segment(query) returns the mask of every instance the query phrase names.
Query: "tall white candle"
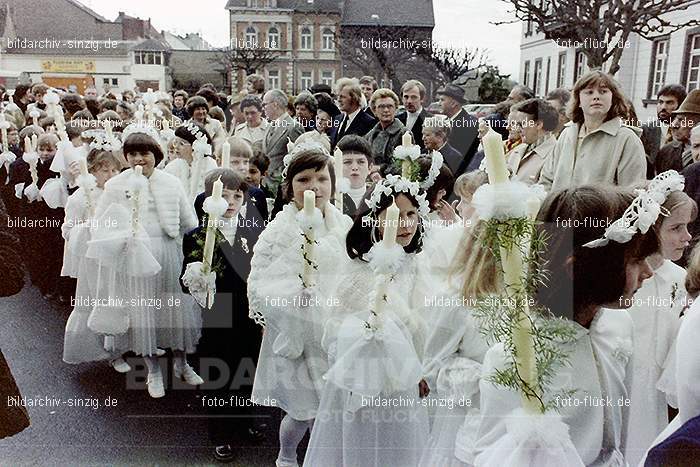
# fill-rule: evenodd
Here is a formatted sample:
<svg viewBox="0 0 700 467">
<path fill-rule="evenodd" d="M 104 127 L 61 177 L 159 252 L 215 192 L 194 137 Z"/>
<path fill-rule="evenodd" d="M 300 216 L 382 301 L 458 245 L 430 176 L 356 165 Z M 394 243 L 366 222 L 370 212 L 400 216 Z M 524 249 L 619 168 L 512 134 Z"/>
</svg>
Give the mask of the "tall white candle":
<svg viewBox="0 0 700 467">
<path fill-rule="evenodd" d="M 343 178 L 343 154 L 340 149 L 336 147 L 334 154 L 334 167 L 336 182 L 335 205 L 342 213 L 343 209 L 343 193 L 339 190 L 340 182 Z"/>
<path fill-rule="evenodd" d="M 312 229 L 308 228 L 305 233 L 307 240 L 304 241 L 303 247 L 306 260 L 305 259 L 302 280 L 306 287 L 312 286 L 311 279 L 312 279 L 314 256 L 315 251 L 314 246 L 315 236 Z M 315 208 L 315 193 L 310 190 L 304 190 L 304 198 L 303 211 L 306 216 L 310 219 L 314 212 Z"/>
<path fill-rule="evenodd" d="M 503 142 L 500 135 L 490 128 L 484 136 L 482 140 L 486 161 L 489 183 L 494 184 L 503 183 L 509 180 L 509 175 L 506 164 Z"/>
<path fill-rule="evenodd" d="M 82 175 L 87 175 L 88 173 L 87 159 L 81 158 L 79 159 L 80 173 Z"/>
<path fill-rule="evenodd" d="M 210 272 L 212 266 L 213 254 L 215 244 L 216 232 L 216 225 L 219 219 L 209 215 L 206 230 L 206 234 L 203 255 L 203 263 L 204 273 L 207 274 Z M 222 198 L 223 184 L 219 178 L 213 184 L 211 197 L 215 200 L 218 200 Z"/>
<path fill-rule="evenodd" d="M 134 168 L 134 173 L 139 176 L 143 175 L 143 167 L 140 165 L 136 165 Z"/>
<path fill-rule="evenodd" d="M 391 247 L 395 245 L 399 222 L 400 211 L 394 200 L 390 206 L 386 210 L 384 225 L 383 243 L 388 247 Z"/>
<path fill-rule="evenodd" d="M 230 147 L 231 149 L 230 143 L 226 139 L 222 145 L 221 166 L 223 168 L 230 168 Z"/>
<path fill-rule="evenodd" d="M 403 134 L 402 139 L 402 146 L 406 146 L 407 147 L 412 146 L 412 139 L 411 132 L 407 131 Z"/>
<path fill-rule="evenodd" d="M 223 189 L 223 184 L 220 179 L 218 179 L 213 183 L 212 194 L 213 199 L 217 200 L 221 198 L 222 197 Z"/>
</svg>

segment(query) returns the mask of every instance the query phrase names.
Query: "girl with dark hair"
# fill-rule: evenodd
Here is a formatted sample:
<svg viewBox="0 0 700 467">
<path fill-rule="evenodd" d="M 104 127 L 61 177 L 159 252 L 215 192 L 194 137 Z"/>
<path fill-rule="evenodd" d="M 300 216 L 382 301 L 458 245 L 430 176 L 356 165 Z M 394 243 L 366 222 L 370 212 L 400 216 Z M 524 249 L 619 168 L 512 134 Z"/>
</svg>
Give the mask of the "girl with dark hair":
<svg viewBox="0 0 700 467">
<path fill-rule="evenodd" d="M 327 374 L 317 419 L 314 425 L 304 465 L 417 466 L 428 436 L 429 425 L 427 408 L 418 400 L 427 396 L 430 388 L 422 377 L 422 358 L 427 328 L 422 312 L 430 282 L 419 266 L 417 258 L 422 245 L 424 219 L 429 210 L 425 195 L 418 184 L 395 175 L 388 175 L 374 190 L 368 202 L 369 210 L 365 216 L 358 215 L 346 239 L 346 248 L 351 260 L 343 268 L 343 275 L 336 293 L 339 303 L 325 327 L 323 343 L 328 350 L 331 368 Z M 383 239 L 390 205 L 399 212 L 396 239 L 398 257 L 388 253 Z M 377 406 L 367 403 L 371 400 L 407 401 L 404 406 Z M 394 265 L 382 290 L 381 282 L 385 276 L 376 269 L 387 262 Z M 373 312 L 378 318 L 373 325 L 371 316 Z M 376 332 L 374 326 L 382 326 Z M 381 292 L 383 299 L 376 298 Z"/>
<path fill-rule="evenodd" d="M 163 156 L 157 132 L 150 127 L 133 124 L 124 130 L 123 150 L 130 168 L 107 181 L 94 213 L 99 223 L 89 244 L 87 256 L 101 261 L 100 282 L 96 287 L 97 303 L 88 321 L 88 326 L 95 332 L 111 335 L 108 349 L 116 354 L 131 351 L 144 358 L 148 372 L 147 384 L 150 397 L 162 397 L 164 393 L 163 380 L 157 356 L 159 347 L 172 349 L 174 357 L 173 375 L 194 386 L 204 382 L 188 364 L 185 355 L 194 352 L 200 335 L 201 317 L 190 296 L 181 291 L 179 280 L 183 256 L 181 248 L 183 234 L 198 225 L 194 209 L 177 178 L 155 167 Z M 126 228 L 128 242 L 123 246 L 124 237 L 119 235 Z"/>
<path fill-rule="evenodd" d="M 628 190 L 591 186 L 583 186 L 549 194 L 537 216 L 537 229 L 546 233 L 546 246 L 541 253 L 551 281 L 538 287 L 535 299 L 555 315 L 570 320 L 571 338 L 554 345 L 565 354 L 567 362 L 557 367 L 542 397 L 554 404 L 562 419 L 558 425 L 553 417 L 547 436 L 561 441 L 569 436 L 581 465 L 626 465 L 622 452 L 627 427 L 625 421 L 629 411 L 627 403 L 630 361 L 633 349 L 633 324 L 629 314 L 622 310 L 629 308 L 635 293 L 653 273 L 647 261 L 648 257 L 658 252 L 659 246 L 655 230 L 651 228 L 659 211 L 652 195 L 642 191 L 636 199 Z M 475 465 L 485 462 L 506 463 L 515 450 L 512 445 L 507 451 L 497 444 L 508 433 L 517 436 L 516 425 L 527 421 L 512 412 L 522 406 L 519 392 L 495 384 L 487 377 L 505 368 L 510 357 L 502 342 L 489 349 L 484 358 L 482 376 L 479 387 L 481 417 L 475 443 Z M 548 456 L 543 447 L 519 452 L 531 452 L 531 456 Z M 519 430 L 528 430 L 519 424 Z"/>
<path fill-rule="evenodd" d="M 281 187 L 281 192 L 286 204 L 263 232 L 255 246 L 248 283 L 248 292 L 250 317 L 265 327 L 251 398 L 255 404 L 280 407 L 286 414 L 280 425 L 280 449 L 276 465 L 284 467 L 297 465 L 296 447 L 312 425 L 318 409 L 322 379 L 328 368 L 326 354 L 321 345 L 321 337 L 327 311 L 327 299 L 333 291 L 343 250 L 342 244 L 352 221 L 329 202 L 335 188 L 333 160 L 322 145 L 308 141 L 297 145 L 285 159 L 284 180 Z M 314 254 L 310 259 L 302 255 L 306 240 L 301 226 L 306 218 L 301 211 L 304 206 L 305 191 L 313 191 L 315 204 L 312 226 L 314 234 Z M 304 284 L 304 276 L 312 283 Z"/>
<path fill-rule="evenodd" d="M 559 137 L 551 155 L 547 157 L 539 175 L 539 182 L 549 190 L 554 191 L 582 184 L 605 183 L 623 186 L 631 186 L 646 180 L 646 157 L 640 137 L 642 130 L 624 124 L 630 113 L 626 98 L 612 76 L 600 71 L 596 70 L 583 75 L 575 84 L 569 104 L 568 114 L 572 122 L 566 125 Z"/>
</svg>

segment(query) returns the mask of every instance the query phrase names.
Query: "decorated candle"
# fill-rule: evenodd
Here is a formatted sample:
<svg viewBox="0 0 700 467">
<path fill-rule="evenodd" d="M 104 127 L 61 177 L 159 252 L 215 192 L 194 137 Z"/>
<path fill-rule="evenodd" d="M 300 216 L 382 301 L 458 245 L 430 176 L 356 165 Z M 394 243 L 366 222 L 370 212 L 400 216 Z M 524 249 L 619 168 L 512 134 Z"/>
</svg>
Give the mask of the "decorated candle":
<svg viewBox="0 0 700 467">
<path fill-rule="evenodd" d="M 303 246 L 304 257 L 305 257 L 302 279 L 303 284 L 307 287 L 311 285 L 311 278 L 313 270 L 314 256 L 314 250 L 315 236 L 312 228 L 308 228 L 304 233 L 305 239 Z M 304 197 L 303 212 L 310 222 L 315 210 L 315 193 L 310 190 L 304 190 Z"/>
<path fill-rule="evenodd" d="M 335 205 L 342 213 L 343 209 L 343 195 L 340 189 L 340 182 L 343 176 L 343 154 L 341 150 L 336 147 L 334 154 L 334 167 L 336 183 Z"/>
<path fill-rule="evenodd" d="M 203 254 L 203 260 L 204 272 L 207 273 L 211 270 L 216 233 L 216 223 L 219 220 L 210 216 L 207 225 L 204 249 Z M 213 200 L 218 200 L 222 198 L 223 184 L 219 177 L 213 184 L 211 196 Z"/>
<path fill-rule="evenodd" d="M 505 183 L 509 178 L 509 174 L 506 165 L 503 142 L 500 135 L 490 128 L 482 139 L 489 181 L 492 184 Z"/>
<path fill-rule="evenodd" d="M 32 151 L 32 147 L 31 140 L 29 136 L 26 136 L 24 140 L 25 149 L 24 150 L 25 153 L 31 153 Z"/>
<path fill-rule="evenodd" d="M 388 247 L 393 247 L 396 243 L 396 239 L 398 228 L 400 211 L 394 200 L 390 206 L 386 210 L 383 239 L 384 244 Z"/>
<path fill-rule="evenodd" d="M 222 145 L 221 166 L 223 168 L 230 168 L 230 147 L 231 149 L 230 143 L 226 139 Z"/>
<path fill-rule="evenodd" d="M 88 174 L 87 160 L 83 158 L 80 158 L 79 161 L 80 170 L 80 174 L 83 175 L 83 176 Z"/>
<path fill-rule="evenodd" d="M 136 165 L 134 168 L 134 173 L 139 176 L 143 175 L 143 167 L 140 165 Z"/>
<path fill-rule="evenodd" d="M 402 146 L 403 146 L 407 147 L 412 146 L 412 140 L 411 133 L 412 132 L 408 131 L 404 133 L 402 137 Z"/>
</svg>

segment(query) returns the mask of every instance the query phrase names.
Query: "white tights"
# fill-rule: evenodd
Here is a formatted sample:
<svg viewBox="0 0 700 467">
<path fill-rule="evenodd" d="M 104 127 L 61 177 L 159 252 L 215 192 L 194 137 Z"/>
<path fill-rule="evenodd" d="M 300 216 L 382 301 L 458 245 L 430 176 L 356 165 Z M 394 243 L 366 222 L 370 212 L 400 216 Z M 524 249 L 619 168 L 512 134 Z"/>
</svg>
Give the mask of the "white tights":
<svg viewBox="0 0 700 467">
<path fill-rule="evenodd" d="M 149 375 L 160 371 L 160 367 L 158 361 L 158 357 L 154 356 L 143 356 Z M 183 350 L 173 350 L 173 365 L 182 368 L 187 365 L 186 354 Z"/>
<path fill-rule="evenodd" d="M 307 430 L 311 431 L 313 427 L 313 420 L 302 421 L 294 419 L 287 413 L 281 421 L 279 435 L 280 445 L 280 449 L 278 457 L 278 461 L 293 464 L 297 463 L 297 448 L 304 436 Z"/>
</svg>

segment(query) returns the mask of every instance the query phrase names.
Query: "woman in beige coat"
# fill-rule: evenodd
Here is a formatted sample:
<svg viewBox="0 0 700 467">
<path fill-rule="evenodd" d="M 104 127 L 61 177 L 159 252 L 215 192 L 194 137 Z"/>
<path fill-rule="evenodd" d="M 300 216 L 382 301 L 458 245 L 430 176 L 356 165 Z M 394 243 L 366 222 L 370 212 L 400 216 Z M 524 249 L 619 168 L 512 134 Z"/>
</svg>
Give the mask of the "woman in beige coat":
<svg viewBox="0 0 700 467">
<path fill-rule="evenodd" d="M 568 111 L 571 121 L 564 129 L 559 137 L 552 154 L 545 162 L 539 180 L 550 192 L 579 185 L 595 183 L 608 183 L 624 186 L 634 185 L 645 180 L 646 168 L 645 152 L 639 136 L 641 131 L 626 124 L 623 120 L 629 112 L 626 100 L 617 84 L 610 75 L 599 71 L 591 71 L 578 80 L 574 87 Z"/>
</svg>

